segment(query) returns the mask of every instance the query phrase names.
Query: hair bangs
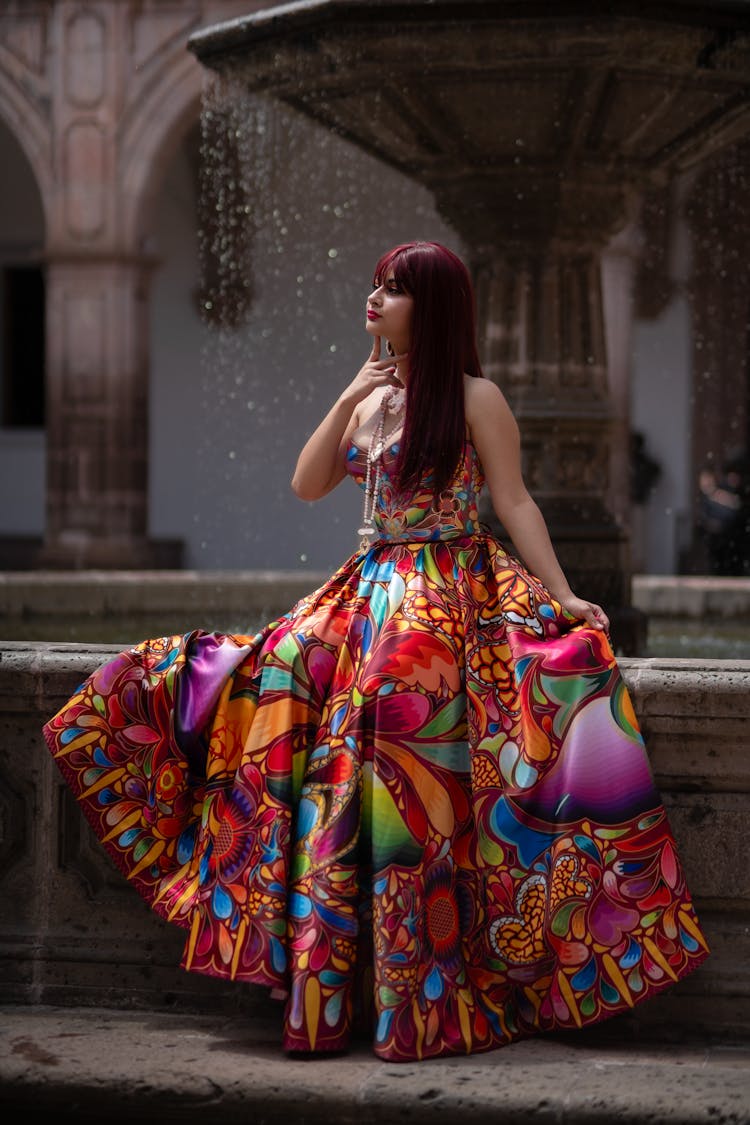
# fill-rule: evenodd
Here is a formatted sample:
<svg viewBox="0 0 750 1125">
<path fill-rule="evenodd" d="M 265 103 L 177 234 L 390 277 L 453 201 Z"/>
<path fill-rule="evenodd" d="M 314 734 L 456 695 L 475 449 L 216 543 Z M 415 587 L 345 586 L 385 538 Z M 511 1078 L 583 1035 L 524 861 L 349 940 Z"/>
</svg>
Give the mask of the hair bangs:
<svg viewBox="0 0 750 1125">
<path fill-rule="evenodd" d="M 373 283 L 376 287 L 384 283 L 390 270 L 392 270 L 394 279 L 399 288 L 411 295 L 414 289 L 414 280 L 413 271 L 410 267 L 410 254 L 411 244 L 404 244 L 396 247 L 384 254 L 377 263 L 375 269 L 373 277 Z"/>
</svg>

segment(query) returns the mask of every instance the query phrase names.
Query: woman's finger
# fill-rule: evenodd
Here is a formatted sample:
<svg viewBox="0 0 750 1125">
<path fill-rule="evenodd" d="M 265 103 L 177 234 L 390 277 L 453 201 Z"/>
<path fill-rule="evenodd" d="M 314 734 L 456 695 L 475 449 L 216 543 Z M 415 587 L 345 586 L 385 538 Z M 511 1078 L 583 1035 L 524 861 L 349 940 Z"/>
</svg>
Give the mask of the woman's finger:
<svg viewBox="0 0 750 1125">
<path fill-rule="evenodd" d="M 599 606 L 593 606 L 590 619 L 592 624 L 596 627 L 602 629 L 608 629 L 609 625 L 609 620 L 607 616 Z"/>
<path fill-rule="evenodd" d="M 397 368 L 397 365 L 400 359 L 406 357 L 388 357 L 378 362 L 377 365 L 380 370 L 390 373 L 395 372 Z"/>
</svg>

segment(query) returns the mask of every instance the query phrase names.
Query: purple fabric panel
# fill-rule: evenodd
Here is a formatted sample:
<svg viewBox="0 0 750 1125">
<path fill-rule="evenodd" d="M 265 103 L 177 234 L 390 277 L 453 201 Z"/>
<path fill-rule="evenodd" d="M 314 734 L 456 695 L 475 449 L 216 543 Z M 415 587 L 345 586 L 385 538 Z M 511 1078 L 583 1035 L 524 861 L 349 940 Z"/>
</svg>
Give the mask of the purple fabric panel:
<svg viewBox="0 0 750 1125">
<path fill-rule="evenodd" d="M 175 737 L 190 763 L 192 769 L 199 773 L 203 772 L 205 761 L 205 747 L 200 739 L 210 722 L 221 692 L 228 678 L 252 650 L 249 644 L 239 644 L 236 638 L 216 633 L 197 633 L 188 644 L 186 662 L 177 679 L 175 706 Z"/>
</svg>

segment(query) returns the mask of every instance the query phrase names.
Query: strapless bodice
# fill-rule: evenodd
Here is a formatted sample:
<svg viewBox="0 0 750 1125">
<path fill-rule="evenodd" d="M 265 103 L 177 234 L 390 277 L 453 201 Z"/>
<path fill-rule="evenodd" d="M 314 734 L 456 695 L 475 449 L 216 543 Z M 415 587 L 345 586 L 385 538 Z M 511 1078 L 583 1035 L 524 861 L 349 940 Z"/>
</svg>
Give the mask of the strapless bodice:
<svg viewBox="0 0 750 1125">
<path fill-rule="evenodd" d="M 424 477 L 417 488 L 403 491 L 394 483 L 393 474 L 399 449 L 398 441 L 392 442 L 383 453 L 382 479 L 374 519 L 380 541 L 425 541 L 448 540 L 479 532 L 478 500 L 485 479 L 476 451 L 468 438 L 464 442 L 462 455 L 450 484 L 435 499 L 432 486 L 433 477 L 431 473 Z M 347 471 L 361 488 L 365 487 L 367 464 L 367 451 L 353 440 L 347 454 Z"/>
</svg>

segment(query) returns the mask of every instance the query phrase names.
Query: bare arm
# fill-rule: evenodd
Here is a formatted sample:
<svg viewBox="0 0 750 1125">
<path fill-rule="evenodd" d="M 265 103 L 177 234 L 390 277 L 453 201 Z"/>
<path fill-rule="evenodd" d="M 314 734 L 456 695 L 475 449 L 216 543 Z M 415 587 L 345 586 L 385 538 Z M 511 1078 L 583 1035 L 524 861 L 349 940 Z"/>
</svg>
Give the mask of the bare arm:
<svg viewBox="0 0 750 1125">
<path fill-rule="evenodd" d="M 393 373 L 398 357 L 380 358 L 380 337 L 376 335 L 369 357 L 355 378 L 342 393 L 305 444 L 299 455 L 291 483 L 293 491 L 300 499 L 312 501 L 322 498 L 341 482 L 346 473 L 346 455 L 350 437 L 360 423 L 360 405 L 379 388 L 401 385 Z"/>
<path fill-rule="evenodd" d="M 508 531 L 516 548 L 527 567 L 568 611 L 599 629 L 608 627 L 609 621 L 600 606 L 576 596 L 572 591 L 555 553 L 543 515 L 527 489 L 522 476 L 518 425 L 506 400 L 497 386 L 487 379 L 466 379 L 466 416 L 473 442 L 482 463 L 495 512 Z"/>
</svg>

